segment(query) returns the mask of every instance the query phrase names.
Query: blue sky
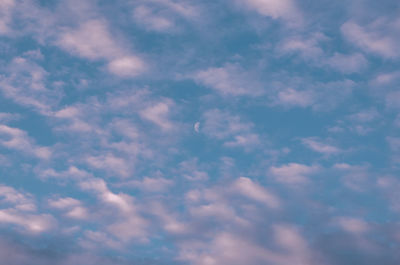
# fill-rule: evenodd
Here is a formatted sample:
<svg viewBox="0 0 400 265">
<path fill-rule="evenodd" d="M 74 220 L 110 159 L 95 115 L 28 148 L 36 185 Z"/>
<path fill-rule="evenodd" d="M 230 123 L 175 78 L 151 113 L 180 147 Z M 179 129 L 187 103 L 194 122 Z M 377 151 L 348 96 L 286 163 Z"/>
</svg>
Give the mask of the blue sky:
<svg viewBox="0 0 400 265">
<path fill-rule="evenodd" d="M 307 265 L 400 264 L 400 182 L 399 173 L 400 151 L 400 5 L 398 1 L 219 0 L 215 1 L 157 0 L 110 1 L 82 0 L 41 1 L 37 0 L 0 0 L 0 260 L 7 265 L 41 264 L 158 265 L 178 264 L 199 265 Z"/>
</svg>

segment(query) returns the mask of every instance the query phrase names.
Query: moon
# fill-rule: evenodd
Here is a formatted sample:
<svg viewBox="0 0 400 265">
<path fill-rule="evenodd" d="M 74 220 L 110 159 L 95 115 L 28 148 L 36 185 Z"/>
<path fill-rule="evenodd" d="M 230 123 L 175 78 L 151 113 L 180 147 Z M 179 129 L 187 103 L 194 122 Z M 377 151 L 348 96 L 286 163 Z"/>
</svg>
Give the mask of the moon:
<svg viewBox="0 0 400 265">
<path fill-rule="evenodd" d="M 194 125 L 194 129 L 198 134 L 200 126 L 200 122 L 196 122 Z"/>
</svg>

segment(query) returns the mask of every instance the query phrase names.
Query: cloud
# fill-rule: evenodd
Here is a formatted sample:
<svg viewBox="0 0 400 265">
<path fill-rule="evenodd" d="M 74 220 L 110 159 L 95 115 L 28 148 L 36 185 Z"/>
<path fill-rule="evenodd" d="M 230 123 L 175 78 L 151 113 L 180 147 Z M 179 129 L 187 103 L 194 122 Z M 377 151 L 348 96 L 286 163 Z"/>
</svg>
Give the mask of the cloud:
<svg viewBox="0 0 400 265">
<path fill-rule="evenodd" d="M 88 156 L 86 159 L 87 164 L 93 168 L 101 170 L 105 170 L 105 171 L 118 176 L 123 177 L 125 178 L 130 176 L 133 170 L 133 169 L 129 162 L 125 157 L 117 156 L 111 153 L 106 153 L 108 154 L 102 154 L 98 156 Z"/>
<path fill-rule="evenodd" d="M 108 65 L 108 70 L 112 73 L 118 76 L 123 77 L 132 77 L 136 76 L 142 72 L 146 67 L 143 61 L 137 57 L 135 56 L 123 56 L 125 57 L 118 58 L 111 61 Z"/>
<path fill-rule="evenodd" d="M 264 246 L 245 236 L 227 232 L 221 232 L 215 235 L 210 242 L 206 242 L 190 241 L 180 245 L 180 260 L 187 261 L 194 265 L 213 264 L 229 264 L 233 265 L 246 264 L 270 264 L 283 265 L 296 263 L 299 264 L 322 264 L 312 262 L 312 251 L 308 248 L 307 244 L 296 228 L 283 224 L 275 225 L 272 231 L 273 237 L 273 242 L 276 247 L 282 249 L 282 251 L 268 249 L 268 247 Z"/>
<path fill-rule="evenodd" d="M 328 59 L 327 64 L 331 67 L 339 71 L 340 72 L 349 74 L 352 73 L 356 73 L 360 72 L 368 66 L 368 62 L 366 58 L 360 53 L 349 54 L 345 54 L 335 53 L 332 57 Z"/>
<path fill-rule="evenodd" d="M 274 19 L 282 19 L 288 22 L 292 25 L 298 24 L 296 25 L 302 24 L 303 20 L 301 13 L 296 5 L 295 1 L 289 0 L 280 0 L 282 1 L 276 0 L 239 0 L 244 4 L 253 10 L 264 16 L 270 17 Z"/>
<path fill-rule="evenodd" d="M 287 37 L 282 40 L 277 47 L 278 54 L 283 55 L 299 54 L 301 58 L 309 62 L 314 62 L 320 59 L 325 56 L 325 52 L 322 48 L 320 43 L 329 40 L 323 33 L 319 32 L 312 32 L 309 36 L 305 37 L 302 35 L 299 36 L 297 35 Z"/>
<path fill-rule="evenodd" d="M 274 89 L 269 92 L 269 100 L 268 105 L 273 106 L 281 106 L 285 108 L 310 108 L 316 112 L 324 112 L 333 110 L 343 102 L 351 97 L 353 91 L 356 86 L 355 82 L 349 79 L 340 80 L 340 81 L 321 82 L 303 76 L 291 77 L 283 74 L 273 85 Z"/>
<path fill-rule="evenodd" d="M 78 28 L 72 29 L 64 29 L 60 35 L 56 43 L 58 46 L 67 51 L 78 56 L 92 60 L 106 60 L 108 63 L 108 70 L 112 73 L 121 77 L 134 77 L 141 73 L 145 70 L 146 66 L 145 62 L 137 56 L 130 53 L 123 45 L 119 44 L 111 34 L 107 24 L 104 20 L 98 19 L 94 19 L 83 22 Z"/>
<path fill-rule="evenodd" d="M 398 91 L 393 91 L 395 92 L 390 92 L 386 94 L 386 106 L 390 108 L 398 109 L 400 106 L 399 102 L 400 98 L 400 92 Z"/>
<path fill-rule="evenodd" d="M 110 212 L 106 213 L 114 216 L 118 216 L 118 218 L 113 218 L 113 222 L 107 225 L 106 230 L 122 242 L 128 242 L 133 239 L 141 241 L 147 241 L 147 230 L 148 222 L 139 214 L 137 206 L 134 203 L 134 198 L 129 195 L 122 193 L 116 194 L 109 190 L 105 181 L 98 178 L 93 178 L 79 182 L 81 189 L 94 192 L 102 202 L 116 210 L 115 212 Z"/>
<path fill-rule="evenodd" d="M 274 176 L 276 181 L 281 183 L 290 185 L 305 184 L 309 182 L 308 176 L 316 173 L 320 171 L 319 167 L 315 165 L 309 166 L 301 164 L 295 163 L 289 163 L 289 164 L 278 167 L 273 166 L 269 168 L 269 173 Z"/>
<path fill-rule="evenodd" d="M 73 198 L 67 197 L 64 198 L 50 199 L 48 201 L 49 206 L 53 208 L 65 211 L 65 216 L 75 219 L 85 219 L 89 216 L 88 215 L 87 209 L 83 207 L 81 202 L 78 200 Z"/>
<path fill-rule="evenodd" d="M 5 0 L 0 2 L 0 12 L 1 16 L 0 23 L 0 34 L 6 34 L 10 32 L 9 24 L 11 23 L 12 17 L 13 8 L 15 7 L 15 1 L 13 0 Z"/>
<path fill-rule="evenodd" d="M 140 4 L 134 8 L 132 13 L 133 19 L 137 24 L 143 27 L 147 30 L 159 32 L 176 32 L 178 28 L 184 26 L 184 22 L 190 22 L 198 18 L 199 14 L 199 10 L 194 4 L 187 1 L 156 0 L 152 0 L 150 1 L 144 1 Z"/>
<path fill-rule="evenodd" d="M 289 88 L 279 92 L 274 101 L 275 101 L 274 104 L 279 105 L 290 107 L 306 107 L 310 106 L 314 103 L 315 99 L 315 96 L 312 91 L 298 91 L 291 88 Z"/>
<path fill-rule="evenodd" d="M 352 21 L 347 22 L 342 25 L 341 30 L 343 34 L 346 39 L 366 52 L 376 54 L 385 58 L 397 58 L 400 54 L 397 48 L 400 40 L 396 37 L 400 31 L 396 25 L 396 22 L 388 21 L 384 19 L 375 20 L 375 21 L 365 26 L 359 26 L 356 22 Z"/>
<path fill-rule="evenodd" d="M 368 164 L 366 165 L 353 165 L 345 163 L 338 163 L 334 164 L 333 168 L 339 170 L 341 174 L 345 174 L 340 178 L 344 186 L 354 191 L 361 192 L 365 192 L 371 187 L 371 183 L 369 181 L 369 176 L 370 174 L 368 170 L 369 168 Z"/>
<path fill-rule="evenodd" d="M 242 96 L 255 97 L 263 94 L 262 87 L 255 80 L 250 73 L 246 72 L 242 67 L 237 64 L 227 64 L 222 67 L 211 67 L 205 70 L 199 71 L 192 76 L 193 79 L 200 84 L 213 89 L 217 92 L 223 96 Z"/>
<path fill-rule="evenodd" d="M 31 212 L 36 211 L 36 206 L 34 202 L 33 197 L 31 194 L 22 193 L 9 186 L 4 185 L 0 185 L 0 199 L 1 197 L 0 203 L 5 204 L 9 204 L 14 205 L 16 209 L 23 211 Z"/>
<path fill-rule="evenodd" d="M 222 111 L 218 109 L 207 110 L 203 115 L 203 119 L 201 132 L 205 133 L 209 137 L 224 141 L 224 145 L 228 147 L 242 147 L 246 150 L 250 150 L 256 147 L 260 142 L 258 134 L 254 133 L 253 130 L 254 124 L 247 122 L 243 121 L 239 116 L 232 115 L 226 111 Z"/>
<path fill-rule="evenodd" d="M 0 112 L 0 122 L 2 123 L 6 123 L 10 121 L 14 121 L 20 119 L 20 115 L 15 113 L 10 113 Z"/>
<path fill-rule="evenodd" d="M 173 22 L 169 19 L 167 17 L 163 17 L 162 14 L 158 14 L 148 7 L 142 5 L 137 7 L 133 10 L 133 15 L 135 22 L 143 25 L 147 28 L 151 30 L 159 31 L 161 32 L 169 30 L 175 26 Z"/>
<path fill-rule="evenodd" d="M 339 226 L 347 232 L 356 235 L 364 234 L 370 230 L 369 225 L 363 220 L 357 218 L 349 217 L 338 217 L 336 221 Z"/>
<path fill-rule="evenodd" d="M 197 158 L 193 158 L 179 163 L 179 171 L 183 176 L 185 178 L 191 181 L 205 181 L 209 179 L 209 175 L 205 169 L 203 169 L 203 165 L 199 165 L 199 159 Z"/>
<path fill-rule="evenodd" d="M 141 181 L 137 180 L 133 180 L 116 184 L 116 186 L 121 187 L 131 187 L 138 188 L 146 192 L 164 192 L 175 183 L 172 180 L 164 178 L 158 177 L 156 178 L 144 177 Z"/>
<path fill-rule="evenodd" d="M 254 182 L 250 179 L 245 177 L 241 177 L 233 184 L 232 188 L 233 192 L 236 192 L 244 196 L 254 200 L 257 201 L 264 203 L 268 206 L 272 208 L 279 208 L 280 206 L 280 202 L 278 198 L 266 189 L 263 187 Z"/>
<path fill-rule="evenodd" d="M 26 132 L 20 129 L 0 124 L 0 145 L 7 148 L 30 154 L 40 159 L 46 160 L 50 158 L 52 154 L 52 150 L 48 147 L 44 147 L 36 145 L 32 139 L 28 136 Z"/>
<path fill-rule="evenodd" d="M 51 113 L 52 108 L 56 106 L 62 96 L 62 92 L 53 84 L 52 90 L 48 88 L 48 72 L 35 62 L 28 58 L 20 57 L 14 57 L 8 65 L 4 75 L 0 77 L 0 89 L 5 97 L 11 99 L 17 103 L 25 107 L 31 108 L 42 114 L 47 115 Z"/>
<path fill-rule="evenodd" d="M 314 151 L 322 154 L 329 155 L 337 154 L 343 151 L 339 148 L 328 143 L 324 143 L 319 140 L 315 138 L 303 138 L 301 141 L 302 143 L 310 149 Z"/>
<path fill-rule="evenodd" d="M 382 193 L 383 196 L 388 199 L 390 205 L 389 207 L 392 211 L 396 212 L 400 212 L 400 197 L 398 191 L 400 187 L 400 181 L 396 178 L 392 176 L 383 176 L 378 178 L 376 182 L 377 186 L 381 189 Z"/>
<path fill-rule="evenodd" d="M 168 118 L 169 112 L 173 102 L 167 101 L 164 102 L 160 102 L 153 106 L 149 106 L 144 109 L 140 111 L 140 116 L 145 119 L 157 125 L 163 130 L 167 131 L 173 129 L 173 125 L 172 123 Z"/>
<path fill-rule="evenodd" d="M 35 234 L 45 232 L 49 230 L 54 227 L 55 221 L 51 215 L 47 214 L 41 214 L 37 213 L 37 208 L 32 195 L 23 193 L 16 190 L 10 186 L 0 185 L 0 205 L 2 205 L 0 212 L 0 224 L 10 224 L 18 226 L 16 227 L 21 227 L 27 232 Z"/>
</svg>

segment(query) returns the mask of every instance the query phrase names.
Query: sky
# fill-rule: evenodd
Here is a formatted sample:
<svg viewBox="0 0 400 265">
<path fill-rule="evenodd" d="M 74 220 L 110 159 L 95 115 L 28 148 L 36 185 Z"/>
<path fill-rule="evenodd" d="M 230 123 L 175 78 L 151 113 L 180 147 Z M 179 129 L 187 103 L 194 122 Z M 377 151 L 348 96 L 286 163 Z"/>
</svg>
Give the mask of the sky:
<svg viewBox="0 0 400 265">
<path fill-rule="evenodd" d="M 400 2 L 395 0 L 374 1 L 370 0 L 315 1 L 305 0 L 212 0 L 195 1 L 179 0 L 0 0 L 0 263 L 8 265 L 266 265 L 400 265 Z"/>
</svg>

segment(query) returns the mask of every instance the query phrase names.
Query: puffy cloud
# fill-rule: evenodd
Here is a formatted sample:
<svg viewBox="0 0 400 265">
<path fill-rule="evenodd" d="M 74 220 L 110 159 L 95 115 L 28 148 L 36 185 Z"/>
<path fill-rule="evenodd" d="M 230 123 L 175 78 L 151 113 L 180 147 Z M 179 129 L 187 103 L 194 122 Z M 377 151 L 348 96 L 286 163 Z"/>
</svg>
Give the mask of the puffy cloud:
<svg viewBox="0 0 400 265">
<path fill-rule="evenodd" d="M 28 136 L 26 132 L 20 129 L 0 124 L 0 145 L 9 149 L 17 150 L 18 151 L 27 153 L 36 157 L 40 159 L 45 159 L 45 160 L 50 158 L 52 154 L 52 150 L 48 147 L 44 147 L 36 145 L 32 139 Z"/>
<path fill-rule="evenodd" d="M 144 1 L 134 8 L 132 13 L 134 21 L 141 26 L 148 30 L 159 32 L 174 32 L 183 25 L 182 18 L 185 19 L 184 22 L 192 21 L 198 17 L 199 10 L 194 4 L 187 1 L 156 0 L 150 1 Z"/>
<path fill-rule="evenodd" d="M 264 16 L 270 17 L 274 19 L 283 19 L 289 22 L 293 25 L 298 24 L 296 25 L 302 24 L 302 20 L 303 20 L 301 12 L 297 8 L 295 1 L 289 0 L 284 0 L 280 1 L 276 0 L 239 0 L 243 3 L 260 14 Z"/>
<path fill-rule="evenodd" d="M 151 178 L 149 177 L 145 177 L 141 180 L 133 180 L 116 184 L 116 186 L 121 187 L 132 187 L 140 189 L 147 192 L 165 192 L 169 187 L 173 185 L 174 182 L 172 180 L 160 177 Z"/>
<path fill-rule="evenodd" d="M 82 189 L 94 192 L 102 202 L 116 210 L 115 212 L 118 217 L 114 219 L 115 221 L 106 225 L 106 230 L 120 241 L 124 242 L 128 242 L 134 239 L 141 241 L 147 241 L 147 230 L 148 222 L 139 214 L 138 209 L 134 202 L 134 198 L 129 195 L 122 193 L 116 194 L 109 190 L 105 181 L 97 178 L 93 178 L 80 182 L 79 184 Z"/>
<path fill-rule="evenodd" d="M 321 141 L 315 138 L 305 138 L 301 140 L 303 144 L 313 151 L 327 155 L 331 155 L 339 153 L 343 151 L 339 148 L 335 146 L 328 143 L 321 142 Z"/>
<path fill-rule="evenodd" d="M 108 65 L 108 70 L 112 73 L 118 76 L 125 77 L 133 77 L 141 73 L 146 67 L 143 61 L 137 57 L 135 56 L 126 56 L 124 57 L 118 58 L 111 61 Z"/>
<path fill-rule="evenodd" d="M 313 254 L 305 241 L 296 228 L 282 224 L 274 226 L 272 233 L 274 238 L 273 243 L 283 251 L 269 249 L 268 247 L 262 245 L 247 237 L 227 232 L 220 232 L 213 237 L 211 241 L 206 243 L 197 241 L 185 242 L 180 247 L 180 259 L 195 265 L 205 264 L 209 265 L 218 264 L 230 264 L 234 265 L 245 264 L 275 264 L 280 265 L 296 263 L 299 264 L 314 264 L 313 259 Z"/>
<path fill-rule="evenodd" d="M 312 91 L 300 91 L 290 88 L 280 91 L 276 97 L 274 104 L 290 107 L 306 107 L 310 106 L 314 103 L 315 99 L 315 96 Z"/>
<path fill-rule="evenodd" d="M 50 115 L 51 111 L 57 104 L 62 96 L 62 93 L 54 83 L 52 89 L 48 88 L 49 83 L 47 79 L 48 73 L 44 68 L 40 66 L 35 62 L 28 58 L 20 57 L 16 57 L 11 60 L 7 67 L 7 70 L 4 75 L 0 77 L 0 89 L 5 97 L 11 99 L 22 106 L 34 109 L 40 113 L 46 115 Z"/>
<path fill-rule="evenodd" d="M 109 62 L 108 67 L 109 71 L 112 73 L 122 77 L 133 77 L 144 71 L 146 67 L 144 61 L 135 55 L 131 55 L 124 46 L 117 42 L 111 34 L 107 24 L 104 20 L 98 19 L 94 19 L 83 22 L 77 29 L 64 29 L 56 43 L 57 45 L 66 50 L 81 57 L 93 60 L 105 60 Z"/>
<path fill-rule="evenodd" d="M 338 217 L 336 223 L 343 229 L 347 232 L 357 235 L 362 234 L 370 230 L 368 224 L 363 220 L 357 218 L 349 217 Z"/>
<path fill-rule="evenodd" d="M 214 109 L 204 112 L 203 117 L 204 121 L 202 123 L 203 125 L 200 131 L 213 138 L 224 141 L 224 145 L 230 147 L 242 147 L 246 150 L 250 150 L 256 147 L 260 142 L 259 136 L 253 130 L 254 124 L 247 122 L 243 121 L 240 117 L 218 109 Z"/>
<path fill-rule="evenodd" d="M 194 74 L 192 78 L 197 82 L 213 89 L 219 93 L 224 96 L 246 96 L 255 97 L 263 94 L 261 85 L 257 83 L 250 73 L 248 73 L 240 66 L 236 64 L 227 64 L 222 67 L 212 67 L 205 70 L 201 70 Z"/>
<path fill-rule="evenodd" d="M 383 194 L 388 200 L 390 205 L 389 206 L 390 209 L 395 212 L 400 212 L 400 196 L 398 192 L 398 190 L 400 187 L 400 181 L 396 178 L 392 176 L 383 176 L 378 178 L 376 182 L 377 186 L 382 190 Z"/>
<path fill-rule="evenodd" d="M 363 50 L 367 52 L 374 53 L 383 57 L 388 58 L 397 58 L 400 54 L 397 48 L 399 41 L 397 37 L 399 32 L 399 28 L 396 21 L 387 21 L 384 19 L 374 21 L 366 26 L 361 26 L 353 21 L 348 21 L 342 25 L 341 30 L 344 36 L 351 42 Z"/>
<path fill-rule="evenodd" d="M 131 174 L 133 169 L 128 160 L 123 157 L 118 157 L 111 153 L 106 153 L 108 154 L 104 154 L 97 156 L 88 156 L 86 159 L 87 164 L 96 169 L 103 170 L 104 170 L 111 173 L 109 174 L 116 174 L 117 176 L 124 177 L 129 177 Z"/>
<path fill-rule="evenodd" d="M 174 127 L 173 126 L 171 122 L 168 118 L 169 113 L 172 102 L 166 101 L 168 102 L 160 102 L 153 106 L 146 107 L 146 108 L 141 111 L 140 112 L 140 116 L 145 119 L 150 121 L 157 125 L 163 130 L 170 130 Z"/>
<path fill-rule="evenodd" d="M 89 216 L 88 215 L 87 209 L 83 207 L 81 202 L 78 200 L 73 198 L 67 197 L 65 198 L 50 199 L 49 198 L 48 203 L 50 207 L 65 211 L 65 216 L 75 219 L 85 219 Z"/>
<path fill-rule="evenodd" d="M 252 181 L 251 179 L 243 177 L 241 177 L 232 185 L 233 192 L 236 192 L 244 196 L 254 200 L 257 201 L 264 203 L 270 207 L 273 208 L 279 208 L 280 206 L 280 202 L 278 198 L 266 189 L 263 187 Z"/>
<path fill-rule="evenodd" d="M 276 181 L 286 184 L 291 185 L 301 184 L 305 184 L 309 182 L 308 176 L 316 173 L 320 171 L 319 167 L 315 165 L 309 166 L 301 164 L 295 163 L 289 163 L 289 164 L 278 167 L 273 166 L 269 168 L 269 173 L 274 176 Z"/>
<path fill-rule="evenodd" d="M 148 7 L 141 5 L 143 6 L 139 6 L 134 9 L 133 14 L 134 20 L 138 23 L 142 24 L 147 28 L 151 30 L 160 31 L 166 31 L 174 27 L 174 23 L 169 19 L 167 17 L 163 17 L 162 14 L 158 14 L 156 13 Z"/>
<path fill-rule="evenodd" d="M 11 23 L 13 10 L 16 4 L 14 0 L 4 0 L 0 2 L 0 12 L 1 16 L 0 23 L 0 34 L 5 34 L 9 33 L 10 30 L 9 25 Z"/>
<path fill-rule="evenodd" d="M 343 73 L 356 73 L 361 71 L 367 67 L 368 66 L 368 62 L 366 58 L 361 54 L 360 53 L 348 54 L 350 55 L 345 54 L 335 53 L 332 57 L 328 59 L 327 64 L 331 67 Z"/>
<path fill-rule="evenodd" d="M 35 234 L 45 232 L 49 230 L 54 227 L 55 222 L 52 216 L 48 214 L 43 214 L 37 213 L 37 208 L 32 195 L 23 193 L 18 191 L 11 187 L 3 185 L 0 185 L 0 205 L 2 205 L 2 209 L 0 209 L 0 224 L 9 224 L 16 225 L 17 227 L 21 227 L 26 231 Z"/>
</svg>

